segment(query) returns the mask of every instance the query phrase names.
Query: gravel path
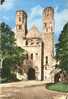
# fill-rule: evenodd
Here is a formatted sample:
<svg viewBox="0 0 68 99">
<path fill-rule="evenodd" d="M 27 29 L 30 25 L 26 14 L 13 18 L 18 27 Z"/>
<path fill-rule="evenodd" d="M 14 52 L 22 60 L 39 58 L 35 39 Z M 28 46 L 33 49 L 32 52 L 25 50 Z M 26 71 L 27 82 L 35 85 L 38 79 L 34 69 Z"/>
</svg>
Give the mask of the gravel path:
<svg viewBox="0 0 68 99">
<path fill-rule="evenodd" d="M 16 86 L 15 85 L 14 86 L 10 86 L 9 85 L 5 87 L 5 86 L 4 87 L 2 86 L 2 87 L 0 87 L 0 99 L 57 99 L 57 98 L 55 98 L 57 96 L 63 95 L 63 94 L 66 95 L 66 94 L 63 93 L 53 92 L 53 91 L 50 91 L 46 89 L 45 85 L 39 85 L 39 86 L 37 85 L 37 86 L 31 86 L 31 87 L 30 86 L 27 86 L 27 87 L 22 87 L 22 85 L 19 85 L 19 83 Z M 21 84 L 21 83 L 20 83 Z M 19 85 L 19 86 L 18 86 Z M 61 99 L 62 99 L 62 98 Z"/>
</svg>

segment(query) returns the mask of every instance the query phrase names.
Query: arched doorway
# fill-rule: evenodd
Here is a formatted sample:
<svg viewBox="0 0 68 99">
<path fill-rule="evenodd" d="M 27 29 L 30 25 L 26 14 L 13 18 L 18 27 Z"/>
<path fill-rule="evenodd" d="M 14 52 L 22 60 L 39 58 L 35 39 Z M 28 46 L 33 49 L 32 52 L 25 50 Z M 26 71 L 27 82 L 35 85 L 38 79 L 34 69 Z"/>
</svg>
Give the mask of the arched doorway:
<svg viewBox="0 0 68 99">
<path fill-rule="evenodd" d="M 57 73 L 57 75 L 56 73 L 54 77 L 54 81 L 55 83 L 59 82 L 60 74 L 61 73 Z"/>
<path fill-rule="evenodd" d="M 36 79 L 35 75 L 35 71 L 32 67 L 30 68 L 29 69 L 27 74 L 28 76 L 28 80 L 35 80 Z"/>
</svg>

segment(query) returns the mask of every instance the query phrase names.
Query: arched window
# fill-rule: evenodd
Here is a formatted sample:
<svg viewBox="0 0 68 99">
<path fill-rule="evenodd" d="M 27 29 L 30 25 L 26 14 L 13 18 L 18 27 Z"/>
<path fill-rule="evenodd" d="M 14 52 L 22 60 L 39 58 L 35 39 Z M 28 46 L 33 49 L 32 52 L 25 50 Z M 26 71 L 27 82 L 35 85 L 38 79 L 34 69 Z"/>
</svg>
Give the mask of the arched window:
<svg viewBox="0 0 68 99">
<path fill-rule="evenodd" d="M 21 17 L 19 15 L 19 21 L 21 21 Z"/>
<path fill-rule="evenodd" d="M 31 41 L 31 45 L 35 44 L 34 43 L 32 39 Z"/>
<path fill-rule="evenodd" d="M 45 29 L 47 27 L 47 23 L 44 23 Z"/>
<path fill-rule="evenodd" d="M 53 29 L 51 26 L 51 31 L 52 33 Z"/>
<path fill-rule="evenodd" d="M 19 25 L 19 30 L 23 29 L 22 28 L 22 25 Z"/>
<path fill-rule="evenodd" d="M 48 32 L 48 28 L 46 28 L 46 32 Z"/>
<path fill-rule="evenodd" d="M 28 40 L 26 40 L 25 43 L 25 45 L 28 45 Z"/>
<path fill-rule="evenodd" d="M 31 53 L 31 58 L 33 61 L 33 53 Z"/>
<path fill-rule="evenodd" d="M 48 63 L 48 56 L 46 56 L 46 66 Z"/>
<path fill-rule="evenodd" d="M 28 54 L 26 54 L 26 58 L 28 61 Z"/>
<path fill-rule="evenodd" d="M 35 54 L 38 56 L 38 53 Z"/>
</svg>

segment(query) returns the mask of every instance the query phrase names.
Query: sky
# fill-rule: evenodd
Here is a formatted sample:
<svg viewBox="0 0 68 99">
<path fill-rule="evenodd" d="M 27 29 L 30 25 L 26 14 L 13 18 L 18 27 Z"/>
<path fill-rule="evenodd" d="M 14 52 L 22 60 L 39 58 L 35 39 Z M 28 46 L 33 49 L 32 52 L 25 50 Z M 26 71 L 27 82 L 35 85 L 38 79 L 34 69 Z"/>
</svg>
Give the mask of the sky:
<svg viewBox="0 0 68 99">
<path fill-rule="evenodd" d="M 42 12 L 44 8 L 51 6 L 54 8 L 54 12 L 55 26 L 55 33 L 54 31 L 55 36 L 55 40 L 57 43 L 60 34 L 62 30 L 64 25 L 68 22 L 68 0 L 4 0 L 6 1 L 2 4 L 4 5 L 0 5 L 0 22 L 5 22 L 7 24 L 13 29 L 15 28 L 16 14 L 16 10 L 20 10 L 19 9 L 26 11 L 26 12 L 28 16 L 28 28 L 29 30 L 34 23 L 38 28 L 40 32 L 41 31 L 43 30 L 42 16 Z"/>
</svg>

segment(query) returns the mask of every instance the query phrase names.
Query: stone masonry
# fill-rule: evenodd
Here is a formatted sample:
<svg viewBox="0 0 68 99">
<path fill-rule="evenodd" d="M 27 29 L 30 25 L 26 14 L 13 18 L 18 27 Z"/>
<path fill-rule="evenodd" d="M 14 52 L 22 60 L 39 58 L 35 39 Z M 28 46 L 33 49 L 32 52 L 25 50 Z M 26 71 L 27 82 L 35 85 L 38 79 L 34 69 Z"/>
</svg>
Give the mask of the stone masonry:
<svg viewBox="0 0 68 99">
<path fill-rule="evenodd" d="M 54 9 L 52 7 L 48 7 L 44 9 L 43 12 L 43 21 L 42 19 L 43 23 L 43 29 L 42 33 L 39 32 L 39 31 L 35 25 L 33 25 L 31 29 L 28 32 L 27 23 L 27 15 L 25 11 L 21 10 L 17 10 L 16 13 L 16 34 L 15 32 L 16 41 L 17 45 L 24 49 L 25 49 L 26 53 L 26 60 L 24 62 L 25 65 L 23 65 L 27 67 L 27 73 L 26 71 L 27 76 L 29 76 L 28 71 L 29 73 L 29 69 L 35 70 L 34 71 L 34 73 L 30 72 L 32 73 L 30 74 L 35 76 L 35 78 L 30 78 L 33 80 L 45 80 L 49 82 L 54 82 L 55 68 L 56 61 L 55 60 L 53 57 L 54 57 L 54 36 L 53 38 L 54 32 Z M 43 35 L 41 36 L 40 34 L 41 34 Z"/>
</svg>

